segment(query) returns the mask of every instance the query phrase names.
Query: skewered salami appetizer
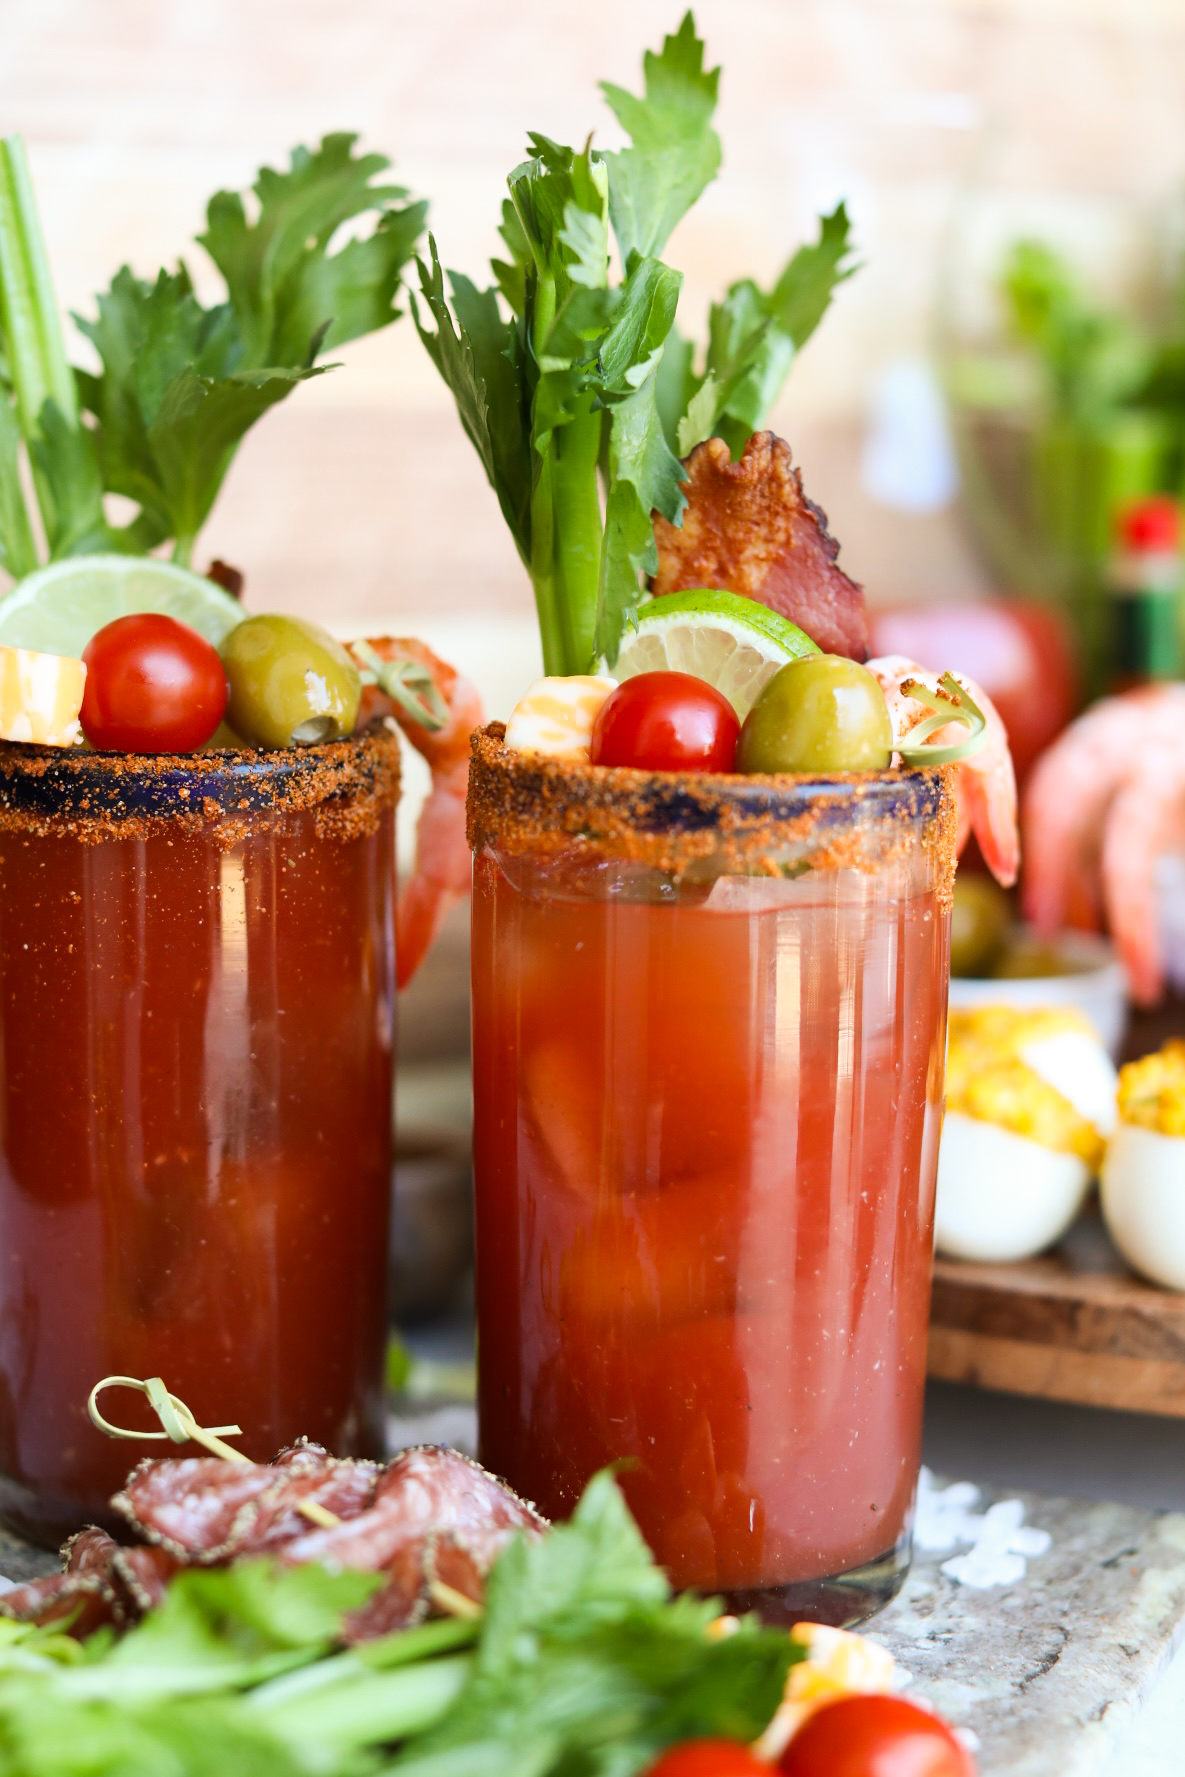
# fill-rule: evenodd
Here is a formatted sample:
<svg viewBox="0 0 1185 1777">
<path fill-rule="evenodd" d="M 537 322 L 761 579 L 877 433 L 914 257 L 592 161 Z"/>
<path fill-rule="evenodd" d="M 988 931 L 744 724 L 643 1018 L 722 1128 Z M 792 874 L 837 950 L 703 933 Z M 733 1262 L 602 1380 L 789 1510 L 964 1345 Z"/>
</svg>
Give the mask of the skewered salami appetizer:
<svg viewBox="0 0 1185 1777">
<path fill-rule="evenodd" d="M 269 1556 L 286 1566 L 307 1562 L 386 1575 L 386 1583 L 345 1621 L 344 1638 L 352 1643 L 406 1627 L 440 1610 L 441 1598 L 481 1603 L 486 1577 L 500 1551 L 517 1532 L 538 1537 L 547 1521 L 478 1464 L 451 1449 L 427 1445 L 406 1450 L 386 1465 L 338 1459 L 318 1445 L 304 1442 L 281 1452 L 270 1464 L 238 1465 L 213 1457 L 143 1460 L 111 1502 L 136 1541 L 126 1546 L 96 1526 L 84 1530 L 64 1547 L 64 1571 L 29 1583 L 0 1596 L 0 1613 L 27 1622 L 69 1621 L 70 1632 L 81 1638 L 103 1624 L 125 1627 L 161 1602 L 175 1573 L 189 1566 L 223 1566 L 237 1560 Z M 329 1521 L 312 1526 L 300 1508 L 314 1501 Z"/>
</svg>

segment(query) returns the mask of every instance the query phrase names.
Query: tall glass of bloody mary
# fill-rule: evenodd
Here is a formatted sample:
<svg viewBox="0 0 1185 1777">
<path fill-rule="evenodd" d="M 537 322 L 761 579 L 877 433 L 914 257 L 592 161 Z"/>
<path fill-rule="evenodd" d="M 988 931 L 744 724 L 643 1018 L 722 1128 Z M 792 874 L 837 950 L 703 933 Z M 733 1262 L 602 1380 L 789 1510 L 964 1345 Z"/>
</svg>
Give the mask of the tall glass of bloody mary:
<svg viewBox="0 0 1185 1777">
<path fill-rule="evenodd" d="M 475 738 L 469 825 L 476 857 L 473 914 L 473 1017 L 481 1459 L 552 1515 L 565 1516 L 594 1470 L 613 1462 L 644 1533 L 677 1585 L 710 1590 L 770 1618 L 857 1622 L 888 1600 L 904 1577 L 920 1448 L 936 1158 L 941 1115 L 954 819 L 948 771 L 890 770 L 817 779 L 613 771 L 508 751 L 496 725 Z"/>
<path fill-rule="evenodd" d="M 272 752 L 118 755 L 0 745 L 0 1513 L 8 1524 L 47 1542 L 102 1516 L 127 1467 L 127 1452 L 90 1426 L 85 1407 L 90 1387 L 105 1374 L 161 1375 L 204 1424 L 239 1422 L 244 1453 L 258 1459 L 305 1433 L 341 1454 L 381 1455 L 392 1087 L 394 818 L 399 782 L 397 739 L 380 728 L 341 742 Z"/>
</svg>

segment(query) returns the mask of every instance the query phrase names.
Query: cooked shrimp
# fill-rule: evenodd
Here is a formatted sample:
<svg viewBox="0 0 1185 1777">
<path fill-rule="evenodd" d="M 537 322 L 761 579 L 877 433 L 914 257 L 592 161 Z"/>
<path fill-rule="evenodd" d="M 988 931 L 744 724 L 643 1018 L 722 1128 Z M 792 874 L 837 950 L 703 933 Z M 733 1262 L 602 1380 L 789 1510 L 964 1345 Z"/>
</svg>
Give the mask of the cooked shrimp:
<svg viewBox="0 0 1185 1777">
<path fill-rule="evenodd" d="M 471 860 L 466 835 L 465 811 L 470 757 L 469 736 L 484 721 L 480 698 L 472 684 L 415 639 L 370 638 L 366 645 L 385 663 L 408 661 L 426 670 L 448 712 L 444 725 L 434 730 L 415 720 L 408 710 L 376 688 L 367 688 L 367 707 L 372 711 L 387 710 L 431 768 L 431 788 L 418 820 L 414 868 L 398 901 L 396 912 L 396 976 L 399 989 L 408 984 L 437 934 L 450 904 L 470 890 Z M 359 649 L 359 664 L 365 666 L 364 649 Z"/>
<path fill-rule="evenodd" d="M 1163 982 L 1163 962 L 1155 895 L 1155 867 L 1158 856 L 1174 848 L 1185 828 L 1185 684 L 1166 683 L 1104 699 L 1074 722 L 1038 762 L 1026 786 L 1023 814 L 1026 866 L 1022 900 L 1025 916 L 1045 935 L 1068 923 L 1096 929 L 1105 918 L 1128 973 L 1133 997 L 1145 1005 L 1159 998 Z"/>
<path fill-rule="evenodd" d="M 973 830 L 991 872 L 1004 887 L 1016 881 L 1020 854 L 1015 776 L 1005 726 L 991 701 L 970 677 L 955 672 L 952 676 L 974 699 L 986 718 L 986 741 L 977 753 L 956 765 L 954 784 L 957 818 L 957 847 L 960 852 Z M 902 682 L 910 677 L 935 690 L 940 677 L 904 657 L 892 655 L 867 662 L 886 695 L 895 739 L 900 741 L 931 712 L 902 690 Z M 934 746 L 954 744 L 967 733 L 962 723 L 950 723 L 929 737 Z"/>
<path fill-rule="evenodd" d="M 1185 684 L 1163 684 L 1104 699 L 1071 724 L 1038 761 L 1026 785 L 1022 816 L 1026 864 L 1022 895 L 1025 917 L 1045 935 L 1068 923 L 1096 930 L 1102 922 L 1103 902 L 1100 863 L 1111 804 L 1122 787 L 1133 778 L 1154 796 L 1159 764 L 1154 770 L 1150 761 L 1179 752 L 1185 732 Z M 1108 904 L 1111 923 L 1115 925 L 1115 910 Z M 1129 806 L 1123 826 L 1131 819 Z"/>
</svg>

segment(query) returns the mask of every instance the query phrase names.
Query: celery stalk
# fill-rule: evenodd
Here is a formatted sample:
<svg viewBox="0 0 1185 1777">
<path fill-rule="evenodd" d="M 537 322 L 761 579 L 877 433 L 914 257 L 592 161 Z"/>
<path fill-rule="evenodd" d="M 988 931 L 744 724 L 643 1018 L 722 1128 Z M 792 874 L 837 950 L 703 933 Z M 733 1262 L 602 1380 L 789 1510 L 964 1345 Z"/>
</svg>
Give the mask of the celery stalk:
<svg viewBox="0 0 1185 1777">
<path fill-rule="evenodd" d="M 551 583 L 557 587 L 557 600 L 562 616 L 564 665 L 546 670 L 574 674 L 588 671 L 596 659 L 595 635 L 604 525 L 597 477 L 603 415 L 596 410 L 555 431 L 552 442 L 551 487 L 553 519 L 554 558 L 550 568 Z"/>
<path fill-rule="evenodd" d="M 0 565 L 16 580 L 33 571 L 39 566 L 36 546 L 21 484 L 21 434 L 17 419 L 5 388 L 0 384 Z"/>
<path fill-rule="evenodd" d="M 102 502 L 102 486 L 93 439 L 81 423 L 77 388 L 65 345 L 23 143 L 18 135 L 0 140 L 0 321 L 20 428 L 31 465 L 33 484 L 51 557 L 102 544 L 108 537 Z"/>
<path fill-rule="evenodd" d="M 0 139 L 0 314 L 8 343 L 10 366 L 25 437 L 37 436 L 42 407 L 47 399 L 55 401 L 64 418 L 74 427 L 79 423 L 79 411 L 73 374 L 67 359 L 44 241 L 42 236 L 23 141 L 18 135 Z"/>
<path fill-rule="evenodd" d="M 272 1723 L 274 1730 L 297 1746 L 309 1742 L 341 1750 L 397 1741 L 439 1722 L 458 1697 L 472 1668 L 472 1655 L 458 1654 L 384 1672 L 348 1671 L 332 1684 L 307 1689 L 302 1695 L 286 1690 L 272 1702 L 262 1690 L 250 1697 L 250 1706 Z"/>
</svg>

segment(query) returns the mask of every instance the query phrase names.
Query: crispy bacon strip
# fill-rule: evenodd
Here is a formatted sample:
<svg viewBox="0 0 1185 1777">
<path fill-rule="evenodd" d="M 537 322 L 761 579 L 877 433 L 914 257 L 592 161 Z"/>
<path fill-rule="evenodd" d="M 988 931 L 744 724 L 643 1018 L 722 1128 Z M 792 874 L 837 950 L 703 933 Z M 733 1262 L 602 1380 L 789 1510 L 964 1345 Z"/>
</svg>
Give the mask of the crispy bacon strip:
<svg viewBox="0 0 1185 1777">
<path fill-rule="evenodd" d="M 660 564 L 651 586 L 656 596 L 698 588 L 720 588 L 757 600 L 798 624 L 824 650 L 864 661 L 868 648 L 863 590 L 835 564 L 839 546 L 827 530 L 825 514 L 805 496 L 787 444 L 771 432 L 754 433 L 735 464 L 723 439 L 712 438 L 697 446 L 687 460 L 687 507 L 679 530 L 659 515 L 653 520 Z"/>
</svg>

